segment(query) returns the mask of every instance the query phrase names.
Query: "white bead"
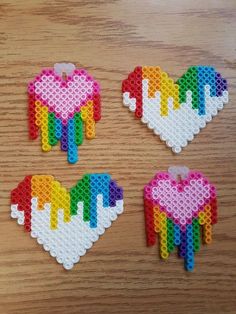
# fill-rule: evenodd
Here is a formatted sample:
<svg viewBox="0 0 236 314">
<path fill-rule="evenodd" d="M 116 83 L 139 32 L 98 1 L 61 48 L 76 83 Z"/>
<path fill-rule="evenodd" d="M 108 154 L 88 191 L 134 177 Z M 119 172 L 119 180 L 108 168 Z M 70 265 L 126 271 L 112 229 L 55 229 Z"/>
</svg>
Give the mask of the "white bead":
<svg viewBox="0 0 236 314">
<path fill-rule="evenodd" d="M 179 109 L 173 109 L 173 97 L 168 98 L 168 116 L 161 116 L 161 92 L 156 90 L 154 98 L 148 97 L 149 81 L 148 79 L 142 79 L 142 91 L 143 113 L 141 119 L 142 122 L 146 124 L 149 129 L 152 129 L 155 134 L 160 136 L 161 140 L 166 142 L 166 145 L 171 148 L 174 153 L 180 153 L 182 149 L 188 145 L 188 141 L 192 141 L 195 135 L 199 133 L 201 129 L 205 127 L 207 122 L 211 121 L 213 116 L 217 115 L 218 111 L 223 108 L 224 104 L 228 102 L 228 92 L 224 91 L 220 97 L 210 97 L 210 85 L 205 85 L 205 106 L 206 114 L 200 116 L 198 113 L 198 109 L 192 109 L 192 90 L 186 90 L 186 103 L 181 103 Z M 128 106 L 131 111 L 134 112 L 136 107 L 132 105 L 136 100 L 135 98 L 131 98 L 129 92 L 123 92 L 123 102 L 125 106 Z"/>
<path fill-rule="evenodd" d="M 97 197 L 97 228 L 91 228 L 88 222 L 83 222 L 83 202 L 78 202 L 77 206 L 78 208 L 77 215 L 71 215 L 71 221 L 66 223 L 64 221 L 64 215 L 62 210 L 58 210 L 58 224 L 57 229 L 53 230 L 50 227 L 50 218 L 51 204 L 49 203 L 44 204 L 43 210 L 37 210 L 37 204 L 38 202 L 36 197 L 31 199 L 31 234 L 32 238 L 36 238 L 37 242 L 42 245 L 45 250 L 49 252 L 52 257 L 56 258 L 57 262 L 63 265 L 64 268 L 68 270 L 74 267 L 74 263 L 79 262 L 81 256 L 85 255 L 87 250 L 91 248 L 93 245 L 105 231 L 117 218 L 123 211 L 123 200 L 116 200 L 116 206 L 103 208 L 103 195 L 99 194 Z M 11 204 L 11 217 L 18 220 L 18 224 L 24 225 L 24 212 L 18 210 L 18 204 Z"/>
</svg>

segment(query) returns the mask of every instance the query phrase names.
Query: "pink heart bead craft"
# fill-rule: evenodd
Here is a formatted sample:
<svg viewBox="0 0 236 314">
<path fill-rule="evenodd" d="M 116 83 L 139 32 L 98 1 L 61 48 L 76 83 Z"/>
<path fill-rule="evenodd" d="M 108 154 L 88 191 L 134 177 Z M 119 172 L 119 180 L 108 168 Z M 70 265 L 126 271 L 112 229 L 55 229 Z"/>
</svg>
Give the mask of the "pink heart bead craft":
<svg viewBox="0 0 236 314">
<path fill-rule="evenodd" d="M 123 211 L 123 189 L 117 185 L 116 181 L 112 179 L 109 174 L 87 174 L 72 187 L 69 192 L 52 176 L 46 175 L 34 175 L 25 177 L 11 193 L 11 217 L 17 220 L 19 225 L 23 225 L 26 232 L 30 233 L 31 237 L 36 239 L 39 244 L 67 270 L 71 269 L 75 263 L 79 262 L 81 256 L 85 255 L 87 251 L 111 225 Z"/>
<path fill-rule="evenodd" d="M 29 105 L 29 134 L 31 139 L 36 139 L 41 128 L 42 150 L 46 152 L 51 150 L 52 146 L 56 145 L 59 140 L 61 141 L 61 150 L 67 151 L 69 163 L 76 163 L 78 159 L 78 146 L 83 143 L 83 129 L 85 125 L 85 135 L 87 139 L 93 139 L 95 136 L 95 123 L 101 119 L 100 88 L 98 82 L 83 69 L 76 69 L 73 64 L 60 64 L 55 64 L 54 68 L 45 69 L 28 85 Z M 64 78 L 62 73 L 66 73 Z"/>
<path fill-rule="evenodd" d="M 161 140 L 166 142 L 166 145 L 171 148 L 174 153 L 180 153 L 183 148 L 187 146 L 188 142 L 192 141 L 195 135 L 199 133 L 201 129 L 205 127 L 207 122 L 210 122 L 218 113 L 228 101 L 227 81 L 212 67 L 208 66 L 191 66 L 175 83 L 159 66 L 139 66 L 127 76 L 129 77 L 122 82 L 123 104 L 129 108 L 148 128 L 152 129 L 155 134 L 160 136 Z"/>
<path fill-rule="evenodd" d="M 201 242 L 201 232 L 203 236 L 203 242 L 209 244 L 212 240 L 212 225 L 217 222 L 217 208 L 216 189 L 203 174 L 197 171 L 189 171 L 187 167 L 170 167 L 168 172 L 158 172 L 155 176 L 144 188 L 144 197 L 145 217 L 147 244 L 149 246 L 156 244 L 156 234 L 158 234 L 161 259 L 166 259 L 176 246 L 180 257 L 184 258 L 185 264 L 185 268 L 190 271 L 194 269 L 194 256 L 195 252 L 199 251 Z"/>
</svg>

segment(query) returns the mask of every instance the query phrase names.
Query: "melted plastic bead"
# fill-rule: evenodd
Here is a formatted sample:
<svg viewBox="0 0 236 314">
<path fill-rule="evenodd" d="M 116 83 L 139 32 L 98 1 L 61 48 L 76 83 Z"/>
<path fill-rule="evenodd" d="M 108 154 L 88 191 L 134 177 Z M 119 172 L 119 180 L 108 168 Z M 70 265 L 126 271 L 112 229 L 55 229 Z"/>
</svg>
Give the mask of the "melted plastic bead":
<svg viewBox="0 0 236 314">
<path fill-rule="evenodd" d="M 174 250 L 175 246 L 178 247 L 178 252 L 180 257 L 184 258 L 185 264 L 185 268 L 190 271 L 194 269 L 194 253 L 200 250 L 201 236 L 201 228 L 203 236 L 203 242 L 209 244 L 212 240 L 212 225 L 217 222 L 217 215 L 216 192 L 215 188 L 200 172 L 194 171 L 190 171 L 185 167 L 170 167 L 168 172 L 158 172 L 155 176 L 144 188 L 144 206 L 146 230 L 147 241 L 147 245 L 154 245 L 156 241 L 156 234 L 159 234 L 159 240 L 160 254 L 163 259 L 167 258 L 170 252 Z M 181 180 L 177 179 L 180 174 Z"/>
<path fill-rule="evenodd" d="M 38 130 L 41 129 L 42 151 L 51 151 L 51 147 L 57 144 L 59 139 L 61 142 L 61 150 L 68 152 L 68 163 L 76 163 L 78 160 L 78 150 L 77 146 L 81 145 L 83 141 L 83 124 L 85 124 L 85 135 L 87 139 L 93 139 L 95 136 L 95 122 L 99 121 L 101 117 L 100 90 L 99 84 L 83 69 L 75 69 L 74 65 L 70 67 L 71 71 L 66 78 L 62 78 L 63 65 L 59 71 L 57 63 L 54 69 L 44 69 L 28 86 L 29 101 L 28 105 L 29 119 L 29 134 L 31 139 L 36 139 L 38 135 Z"/>
<path fill-rule="evenodd" d="M 123 102 L 125 106 L 129 107 L 130 111 L 134 112 L 136 117 L 142 120 L 155 134 L 160 136 L 161 140 L 165 141 L 168 147 L 171 147 L 173 152 L 178 153 L 189 143 L 200 130 L 206 126 L 206 123 L 211 121 L 223 107 L 228 101 L 227 81 L 212 67 L 208 66 L 192 66 L 175 82 L 170 78 L 166 72 L 162 71 L 160 67 L 140 66 L 135 68 L 122 83 Z"/>
<path fill-rule="evenodd" d="M 52 176 L 46 175 L 39 175 L 27 176 L 11 193 L 11 217 L 17 219 L 18 223 L 24 226 L 26 231 L 31 232 L 31 236 L 37 239 L 38 243 L 42 244 L 45 250 L 49 252 L 52 256 L 56 258 L 58 263 L 62 264 L 65 269 L 71 269 L 75 263 L 79 262 L 80 256 L 85 255 L 87 249 L 91 248 L 94 242 L 98 240 L 99 236 L 105 232 L 105 229 L 111 226 L 112 221 L 116 220 L 117 216 L 123 212 L 123 189 L 119 187 L 115 181 L 107 174 L 87 174 L 72 187 L 69 192 Z"/>
</svg>

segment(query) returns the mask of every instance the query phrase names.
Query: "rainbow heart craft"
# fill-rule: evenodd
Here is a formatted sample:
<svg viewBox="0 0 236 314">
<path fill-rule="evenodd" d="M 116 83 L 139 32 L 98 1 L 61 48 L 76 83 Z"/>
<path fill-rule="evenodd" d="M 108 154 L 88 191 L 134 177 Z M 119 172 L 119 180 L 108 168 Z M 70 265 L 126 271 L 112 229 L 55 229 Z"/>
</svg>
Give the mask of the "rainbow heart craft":
<svg viewBox="0 0 236 314">
<path fill-rule="evenodd" d="M 93 245 L 105 231 L 105 229 L 110 227 L 113 221 L 117 219 L 117 216 L 123 212 L 123 189 L 117 185 L 116 181 L 112 180 L 110 175 L 106 174 L 86 174 L 75 186 L 71 188 L 69 192 L 52 176 L 46 175 L 40 175 L 26 176 L 11 193 L 11 217 L 17 220 L 18 224 L 23 225 L 26 232 L 30 233 L 32 237 L 37 239 L 37 242 L 43 246 L 44 250 L 49 252 L 52 257 L 55 257 L 58 263 L 62 264 L 65 269 L 71 269 L 80 259 Z"/>
<path fill-rule="evenodd" d="M 107 174 L 86 174 L 69 191 L 50 175 L 38 175 L 26 176 L 11 193 L 11 216 L 53 257 L 67 270 L 71 269 L 93 245 L 123 210 L 123 189 Z M 175 82 L 158 66 L 137 66 L 122 83 L 123 102 L 130 110 L 171 148 L 174 153 L 179 153 L 224 106 L 228 101 L 227 81 L 211 66 L 192 66 Z M 201 172 L 191 171 L 185 167 L 170 167 L 168 172 L 160 172 L 144 187 L 144 205 L 147 246 L 154 245 L 158 238 L 161 258 L 166 259 L 177 246 L 179 256 L 184 259 L 185 268 L 189 271 L 194 270 L 195 254 L 200 250 L 201 242 L 208 244 L 212 242 L 212 225 L 217 222 L 217 210 L 216 189 Z M 100 85 L 83 69 L 76 69 L 72 63 L 57 63 L 53 68 L 45 69 L 28 84 L 29 106 L 29 134 L 31 139 L 35 139 L 41 134 L 42 151 L 49 152 L 60 140 L 61 150 L 67 152 L 68 163 L 76 163 L 79 159 L 78 146 L 82 144 L 85 137 L 92 140 L 95 136 L 95 125 L 101 118 Z"/>
<path fill-rule="evenodd" d="M 212 240 L 212 225 L 217 222 L 217 210 L 216 189 L 208 180 L 204 175 L 196 171 L 188 171 L 184 178 L 181 177 L 179 181 L 169 172 L 158 172 L 155 176 L 144 188 L 144 203 L 147 245 L 152 247 L 156 242 L 156 234 L 158 234 L 161 259 L 167 259 L 170 253 L 177 247 L 178 251 L 180 257 L 184 258 L 185 268 L 190 271 L 194 269 L 194 256 L 195 252 L 199 251 L 201 243 L 201 237 L 203 238 L 203 242 L 209 244 Z"/>
<path fill-rule="evenodd" d="M 192 141 L 195 135 L 199 133 L 201 129 L 205 127 L 207 122 L 211 121 L 213 116 L 216 116 L 219 110 L 223 108 L 224 104 L 228 102 L 228 97 L 227 82 L 213 67 L 207 66 L 192 66 L 175 82 L 170 78 L 166 72 L 162 71 L 160 67 L 154 66 L 139 66 L 127 76 L 129 77 L 122 82 L 123 104 L 126 106 L 144 123 L 157 135 L 159 135 L 162 141 L 165 141 L 167 146 L 171 148 L 173 152 L 180 153 L 183 147 L 187 146 L 188 142 Z"/>
<path fill-rule="evenodd" d="M 87 139 L 93 139 L 95 136 L 95 123 L 101 119 L 100 89 L 99 84 L 83 69 L 76 69 L 72 68 L 71 72 L 65 77 L 57 73 L 54 67 L 49 69 L 45 69 L 28 85 L 29 105 L 29 134 L 31 139 L 35 139 L 38 137 L 39 129 L 41 129 L 42 150 L 46 152 L 51 150 L 52 146 L 56 145 L 59 140 L 61 141 L 61 150 L 68 152 L 68 163 L 76 163 L 78 160 L 78 146 L 83 143 L 83 127 L 85 124 L 85 135 Z"/>
</svg>

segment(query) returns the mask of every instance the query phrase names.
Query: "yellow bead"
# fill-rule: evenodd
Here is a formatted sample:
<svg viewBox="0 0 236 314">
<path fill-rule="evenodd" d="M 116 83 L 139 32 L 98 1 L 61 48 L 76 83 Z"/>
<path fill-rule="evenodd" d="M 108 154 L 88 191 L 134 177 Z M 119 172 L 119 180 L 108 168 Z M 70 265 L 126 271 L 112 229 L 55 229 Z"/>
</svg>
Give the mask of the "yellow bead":
<svg viewBox="0 0 236 314">
<path fill-rule="evenodd" d="M 66 189 L 60 185 L 60 183 L 56 181 L 54 181 L 52 185 L 52 195 L 51 214 L 50 220 L 51 222 L 51 229 L 53 229 L 57 228 L 58 220 L 58 210 L 61 209 L 65 212 L 63 218 L 64 222 L 70 222 L 71 217 L 70 216 L 70 196 Z"/>
<path fill-rule="evenodd" d="M 49 144 L 49 140 L 48 131 L 49 133 L 48 126 L 48 108 L 46 106 L 42 106 L 41 109 L 41 134 L 42 150 L 46 152 L 51 150 L 51 145 Z"/>
<path fill-rule="evenodd" d="M 154 229 L 156 233 L 160 232 L 160 224 L 159 219 L 160 211 L 158 206 L 155 206 L 153 210 L 154 212 Z"/>
</svg>

